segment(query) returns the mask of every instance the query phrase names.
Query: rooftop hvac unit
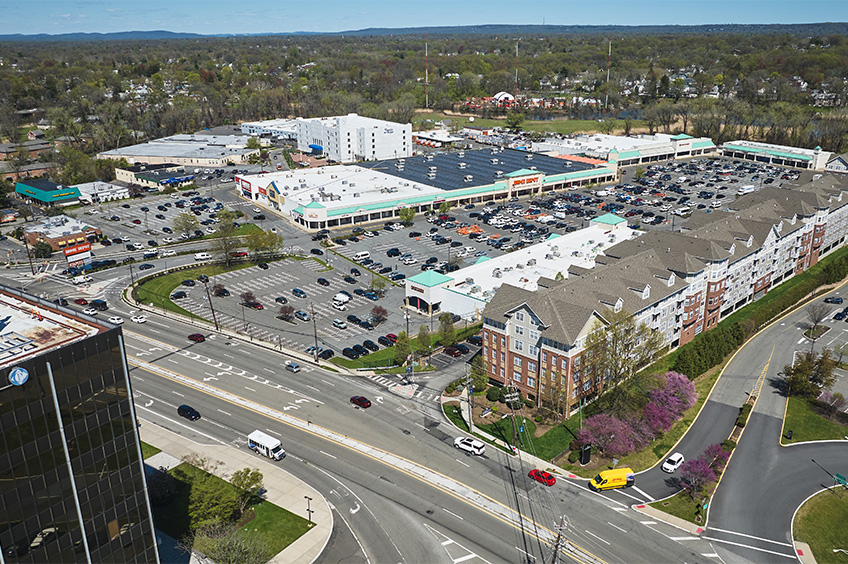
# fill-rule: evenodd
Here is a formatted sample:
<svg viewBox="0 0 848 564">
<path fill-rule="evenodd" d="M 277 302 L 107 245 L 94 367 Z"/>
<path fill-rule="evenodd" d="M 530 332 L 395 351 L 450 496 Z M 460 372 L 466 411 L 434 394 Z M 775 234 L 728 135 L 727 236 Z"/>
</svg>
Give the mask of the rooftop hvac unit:
<svg viewBox="0 0 848 564">
<path fill-rule="evenodd" d="M 499 170 L 497 171 L 495 171 L 495 177 L 497 178 L 501 178 L 503 175 L 504 174 L 503 171 Z"/>
<path fill-rule="evenodd" d="M 527 156 L 526 154 L 526 160 L 532 160 L 533 156 L 532 154 L 528 154 Z"/>
<path fill-rule="evenodd" d="M 473 180 L 473 176 L 471 175 L 466 175 L 464 178 L 464 182 L 470 182 Z"/>
<path fill-rule="evenodd" d="M 360 193 L 355 193 L 354 192 L 353 197 L 356 198 L 360 197 Z"/>
<path fill-rule="evenodd" d="M 438 169 L 437 168 L 436 166 L 430 166 L 429 169 L 429 171 L 434 172 Z"/>
<path fill-rule="evenodd" d="M 535 258 L 533 258 L 529 260 L 528 259 L 527 266 L 534 266 L 538 263 L 537 262 Z"/>
<path fill-rule="evenodd" d="M 331 179 L 336 179 L 337 177 L 337 175 L 333 174 L 332 176 L 331 174 Z"/>
<path fill-rule="evenodd" d="M 434 157 L 432 154 L 428 154 L 426 158 L 427 161 L 432 161 Z"/>
<path fill-rule="evenodd" d="M 459 161 L 458 166 L 461 169 L 465 169 L 467 166 L 468 165 L 464 162 L 460 162 Z"/>
<path fill-rule="evenodd" d="M 459 151 L 458 153 L 458 157 L 461 158 L 465 157 L 464 156 L 464 151 Z"/>
<path fill-rule="evenodd" d="M 520 270 L 522 270 L 524 269 L 524 265 L 523 263 L 519 263 L 514 267 Z"/>
<path fill-rule="evenodd" d="M 502 277 L 502 273 L 500 269 L 494 269 L 492 273 L 492 277 L 495 278 L 500 278 Z"/>
<path fill-rule="evenodd" d="M 342 180 L 342 185 L 344 185 L 348 184 L 348 181 L 346 180 Z"/>
<path fill-rule="evenodd" d="M 472 277 L 468 277 L 465 279 L 465 283 L 472 285 L 474 284 L 474 280 Z"/>
<path fill-rule="evenodd" d="M 535 170 L 533 171 L 537 170 L 537 167 L 536 166 L 532 166 L 531 165 L 530 170 Z"/>
<path fill-rule="evenodd" d="M 470 290 L 470 293 L 475 294 L 481 292 L 482 288 L 480 286 L 476 285 L 474 286 L 472 286 Z"/>
<path fill-rule="evenodd" d="M 350 187 L 355 187 L 355 183 L 351 182 L 349 184 Z"/>
</svg>

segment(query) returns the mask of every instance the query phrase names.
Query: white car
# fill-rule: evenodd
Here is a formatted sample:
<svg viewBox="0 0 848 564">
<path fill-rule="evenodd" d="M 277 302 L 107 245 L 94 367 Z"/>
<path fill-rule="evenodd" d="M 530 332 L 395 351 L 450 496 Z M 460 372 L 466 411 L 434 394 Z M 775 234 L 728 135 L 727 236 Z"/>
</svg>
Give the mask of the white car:
<svg viewBox="0 0 848 564">
<path fill-rule="evenodd" d="M 472 454 L 480 456 L 485 453 L 485 444 L 479 440 L 467 437 L 457 437 L 454 442 L 454 446 L 458 449 L 463 450 Z"/>
<path fill-rule="evenodd" d="M 252 211 L 255 213 L 261 213 L 261 211 L 258 207 L 254 207 Z"/>
<path fill-rule="evenodd" d="M 97 315 L 98 310 L 92 307 L 90 307 L 83 310 L 83 313 L 87 315 L 93 316 Z"/>
<path fill-rule="evenodd" d="M 216 229 L 210 226 L 206 228 L 206 232 L 211 234 L 214 233 L 215 233 Z"/>
<path fill-rule="evenodd" d="M 164 244 L 173 243 L 174 241 L 175 240 L 171 237 L 166 237 L 162 240 Z"/>
<path fill-rule="evenodd" d="M 123 324 L 124 321 L 122 317 L 118 316 L 112 316 L 108 318 L 108 322 L 115 324 L 119 324 L 117 325 Z"/>
<path fill-rule="evenodd" d="M 402 261 L 404 265 L 409 265 L 416 264 L 418 261 L 414 258 L 412 257 L 408 257 Z"/>
<path fill-rule="evenodd" d="M 678 452 L 673 454 L 662 464 L 661 469 L 665 472 L 672 473 L 676 470 L 683 464 L 684 460 L 683 455 Z"/>
<path fill-rule="evenodd" d="M 137 323 L 142 324 L 140 323 L 145 323 L 147 320 L 146 316 L 142 315 L 131 316 L 131 321 Z"/>
<path fill-rule="evenodd" d="M 176 256 L 176 254 L 177 254 L 175 250 L 171 249 L 172 250 L 165 250 L 161 252 L 160 257 L 165 257 Z"/>
<path fill-rule="evenodd" d="M 334 308 L 340 311 L 346 311 L 347 309 L 346 305 L 345 304 L 334 301 L 332 303 L 333 308 Z"/>
</svg>

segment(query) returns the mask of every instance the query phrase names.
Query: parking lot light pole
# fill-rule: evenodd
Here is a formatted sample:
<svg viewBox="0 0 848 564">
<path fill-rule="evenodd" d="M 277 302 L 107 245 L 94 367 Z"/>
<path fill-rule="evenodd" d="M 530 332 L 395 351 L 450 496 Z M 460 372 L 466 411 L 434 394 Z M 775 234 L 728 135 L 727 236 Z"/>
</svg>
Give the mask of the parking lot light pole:
<svg viewBox="0 0 848 564">
<path fill-rule="evenodd" d="M 314 303 L 310 302 L 311 315 L 313 323 L 314 344 L 313 357 L 315 362 L 318 363 L 318 347 L 317 326 L 315 316 L 314 307 Z"/>
<path fill-rule="evenodd" d="M 311 516 L 313 512 L 311 509 L 310 501 L 311 503 L 312 499 L 312 498 L 308 496 L 304 496 L 304 497 L 307 501 L 307 505 L 308 523 L 311 527 L 312 523 Z"/>
<path fill-rule="evenodd" d="M 212 302 L 211 297 L 208 286 L 208 281 L 204 281 L 204 285 L 208 301 L 212 315 L 214 324 L 215 324 L 216 331 L 220 331 L 219 326 L 217 321 L 216 316 Z"/>
</svg>

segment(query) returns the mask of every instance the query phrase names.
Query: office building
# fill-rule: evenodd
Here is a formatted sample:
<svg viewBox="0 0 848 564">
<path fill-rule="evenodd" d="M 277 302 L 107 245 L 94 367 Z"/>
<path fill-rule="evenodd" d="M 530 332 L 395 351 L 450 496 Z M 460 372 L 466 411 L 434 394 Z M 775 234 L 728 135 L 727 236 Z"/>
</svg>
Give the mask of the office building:
<svg viewBox="0 0 848 564">
<path fill-rule="evenodd" d="M 121 328 L 98 323 L 40 299 L 0 287 L 0 482 L 0 546 L 4 563 L 84 563 L 88 562 L 159 563 L 146 484 Z"/>
<path fill-rule="evenodd" d="M 355 113 L 344 116 L 317 118 L 298 118 L 296 125 L 297 148 L 302 151 L 321 151 L 329 160 L 340 163 L 408 157 L 412 155 L 412 129 L 410 124 L 403 124 L 359 116 Z"/>
</svg>

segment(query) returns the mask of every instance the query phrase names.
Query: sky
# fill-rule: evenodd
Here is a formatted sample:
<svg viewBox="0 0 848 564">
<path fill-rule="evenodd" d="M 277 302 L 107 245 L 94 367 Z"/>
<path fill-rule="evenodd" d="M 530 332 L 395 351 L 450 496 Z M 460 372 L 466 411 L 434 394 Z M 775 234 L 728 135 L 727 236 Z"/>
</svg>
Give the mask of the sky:
<svg viewBox="0 0 848 564">
<path fill-rule="evenodd" d="M 378 27 L 388 28 L 491 24 L 610 25 L 764 23 L 809 23 L 846 20 L 845 0 L 608 0 L 601 2 L 586 0 L 330 0 L 104 0 L 0 0 L 5 25 L 2 33 L 51 34 L 86 32 L 102 33 L 145 30 L 161 30 L 207 34 L 237 34 L 306 32 L 333 32 Z"/>
</svg>

